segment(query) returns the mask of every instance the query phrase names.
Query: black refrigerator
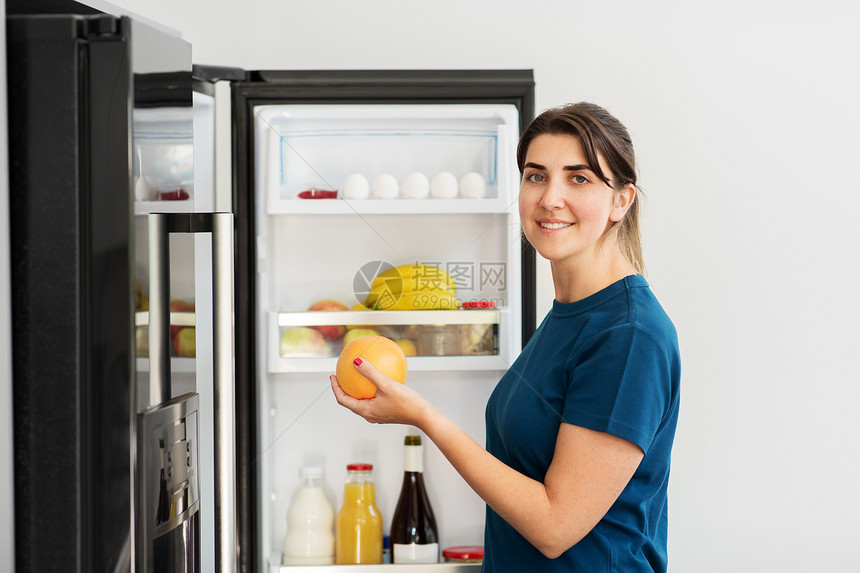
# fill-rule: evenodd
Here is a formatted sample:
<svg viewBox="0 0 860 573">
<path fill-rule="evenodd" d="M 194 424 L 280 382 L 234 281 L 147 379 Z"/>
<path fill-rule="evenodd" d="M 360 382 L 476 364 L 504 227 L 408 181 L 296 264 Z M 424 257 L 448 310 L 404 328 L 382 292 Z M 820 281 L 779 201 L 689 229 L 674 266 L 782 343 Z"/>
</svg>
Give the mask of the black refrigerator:
<svg viewBox="0 0 860 573">
<path fill-rule="evenodd" d="M 236 570 L 232 342 L 233 214 L 208 212 L 203 199 L 207 191 L 195 186 L 193 129 L 196 92 L 206 92 L 205 84 L 193 81 L 190 43 L 153 24 L 110 14 L 67 0 L 32 2 L 6 1 L 9 143 L 14 449 L 14 478 L 16 571 L 232 571 Z M 205 293 L 213 318 L 200 321 L 204 309 L 173 309 L 169 301 L 183 288 Z M 175 271 L 189 262 L 175 260 L 178 251 L 191 251 L 196 262 L 198 235 L 211 247 L 206 263 L 190 263 L 190 279 Z M 171 343 L 172 329 L 187 331 L 181 348 Z M 202 357 L 209 359 L 211 379 L 201 385 Z"/>
<path fill-rule="evenodd" d="M 337 470 L 359 452 L 334 449 L 331 436 L 305 426 L 309 419 L 332 425 L 318 382 L 332 372 L 342 336 L 308 353 L 281 352 L 279 341 L 290 330 L 331 326 L 376 326 L 391 337 L 414 338 L 417 356 L 409 356 L 410 381 L 420 387 L 432 379 L 445 378 L 445 393 L 470 404 L 468 424 L 481 424 L 480 399 L 535 330 L 534 251 L 520 239 L 512 145 L 534 115 L 534 79 L 530 70 L 246 71 L 190 64 L 190 45 L 146 23 L 104 14 L 69 0 L 8 1 L 16 561 L 19 571 L 208 570 L 207 557 L 220 570 L 253 573 L 278 569 L 283 515 L 300 462 L 325 466 L 328 487 L 336 493 L 342 482 Z M 230 82 L 232 157 L 230 241 L 214 238 L 225 226 L 200 211 L 201 186 L 169 178 L 189 166 L 174 157 L 175 169 L 162 170 L 158 140 L 176 140 L 154 119 L 139 133 L 135 118 L 171 106 L 173 113 L 197 108 L 194 92 L 209 94 L 218 82 Z M 213 390 L 191 385 L 188 393 L 176 389 L 189 368 L 183 358 L 171 357 L 170 339 L 157 332 L 189 319 L 182 311 L 165 314 L 174 287 L 152 277 L 172 274 L 176 257 L 160 258 L 164 235 L 212 233 L 214 243 L 236 245 L 229 271 L 212 256 L 212 310 L 227 292 L 233 302 L 212 321 Z M 362 288 L 355 280 L 371 262 L 377 268 L 405 263 L 433 263 L 458 273 L 461 298 L 494 306 L 462 312 L 442 326 L 436 317 L 412 310 L 398 315 L 377 310 L 308 313 L 308 302 L 331 296 L 358 303 Z M 402 182 L 409 171 L 481 174 L 478 195 L 407 199 L 344 196 L 344 175 L 362 170 L 369 181 L 386 169 Z M 481 350 L 459 346 L 425 350 L 425 334 L 443 327 L 442 337 L 475 327 L 490 337 Z M 457 532 L 456 503 L 437 503 L 443 537 L 453 543 L 480 535 L 473 523 L 468 531 Z M 321 221 L 338 223 L 335 242 L 303 241 L 302 234 Z M 374 456 L 380 490 L 399 472 L 387 455 Z M 441 475 L 443 464 L 428 458 L 431 496 L 452 478 Z M 140 339 L 142 325 L 150 329 L 148 363 L 142 369 Z M 304 191 L 333 191 L 335 201 L 304 200 Z M 151 372 L 173 375 L 174 388 L 149 383 Z M 143 288 L 152 311 L 141 311 L 136 280 L 153 280 Z M 158 65 L 146 56 L 171 54 L 183 62 Z M 156 553 L 168 562 L 140 561 L 142 553 Z M 396 163 L 370 165 L 379 157 L 397 157 Z M 445 237 L 434 234 L 436 220 L 445 224 Z M 192 315 L 200 331 L 202 303 Z M 473 522 L 477 503 L 468 501 Z M 425 160 L 428 149 L 441 159 Z"/>
</svg>

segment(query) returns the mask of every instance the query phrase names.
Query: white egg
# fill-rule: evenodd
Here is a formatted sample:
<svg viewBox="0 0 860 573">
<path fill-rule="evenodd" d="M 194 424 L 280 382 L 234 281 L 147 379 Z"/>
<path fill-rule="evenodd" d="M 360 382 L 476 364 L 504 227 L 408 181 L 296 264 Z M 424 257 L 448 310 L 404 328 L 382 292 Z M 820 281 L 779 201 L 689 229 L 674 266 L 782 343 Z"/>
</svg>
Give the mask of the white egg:
<svg viewBox="0 0 860 573">
<path fill-rule="evenodd" d="M 403 197 L 416 199 L 425 198 L 428 196 L 430 189 L 430 182 L 425 174 L 418 172 L 413 172 L 404 179 L 401 185 L 401 193 Z"/>
<path fill-rule="evenodd" d="M 430 183 L 430 195 L 435 198 L 445 199 L 456 198 L 458 190 L 458 182 L 456 176 L 452 173 L 446 171 L 438 173 L 434 176 Z"/>
<path fill-rule="evenodd" d="M 464 198 L 483 198 L 486 194 L 486 183 L 484 178 L 480 173 L 474 172 L 470 172 L 463 176 L 459 182 L 459 195 Z"/>
<path fill-rule="evenodd" d="M 395 177 L 387 173 L 383 173 L 374 178 L 371 188 L 371 192 L 374 197 L 380 199 L 393 199 L 397 197 L 399 193 L 399 185 Z"/>
<path fill-rule="evenodd" d="M 358 173 L 351 174 L 344 180 L 342 188 L 342 194 L 345 199 L 364 199 L 368 197 L 370 193 L 370 183 L 362 174 Z"/>
</svg>

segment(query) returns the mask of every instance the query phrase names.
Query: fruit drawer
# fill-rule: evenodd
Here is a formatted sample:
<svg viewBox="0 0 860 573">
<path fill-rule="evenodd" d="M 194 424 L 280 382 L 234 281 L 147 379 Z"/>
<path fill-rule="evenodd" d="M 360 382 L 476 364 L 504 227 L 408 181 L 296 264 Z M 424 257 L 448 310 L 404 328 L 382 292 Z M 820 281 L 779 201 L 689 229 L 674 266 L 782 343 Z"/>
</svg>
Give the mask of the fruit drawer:
<svg viewBox="0 0 860 573">
<path fill-rule="evenodd" d="M 492 309 L 488 310 L 414 311 L 327 311 L 271 313 L 269 319 L 270 348 L 269 367 L 270 372 L 311 371 L 332 371 L 342 346 L 357 337 L 376 334 L 390 338 L 399 344 L 407 356 L 410 370 L 491 370 L 506 369 L 508 362 L 500 355 L 499 340 L 499 329 L 504 310 Z"/>
</svg>

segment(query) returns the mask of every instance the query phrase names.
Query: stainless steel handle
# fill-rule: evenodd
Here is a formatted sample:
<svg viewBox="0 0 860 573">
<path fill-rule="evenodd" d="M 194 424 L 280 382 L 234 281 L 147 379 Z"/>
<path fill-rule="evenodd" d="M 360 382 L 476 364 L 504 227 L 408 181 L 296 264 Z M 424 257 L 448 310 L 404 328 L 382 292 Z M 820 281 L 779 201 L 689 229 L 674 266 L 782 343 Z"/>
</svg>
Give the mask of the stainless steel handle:
<svg viewBox="0 0 860 573">
<path fill-rule="evenodd" d="M 236 503 L 234 410 L 235 406 L 233 266 L 233 215 L 229 213 L 154 213 L 149 215 L 150 297 L 149 337 L 150 345 L 150 404 L 160 404 L 169 399 L 171 394 L 170 369 L 169 311 L 169 234 L 174 233 L 212 233 L 214 364 L 214 404 L 215 516 L 216 572 L 221 573 L 232 573 L 238 570 L 238 536 L 235 526 L 237 514 Z"/>
</svg>

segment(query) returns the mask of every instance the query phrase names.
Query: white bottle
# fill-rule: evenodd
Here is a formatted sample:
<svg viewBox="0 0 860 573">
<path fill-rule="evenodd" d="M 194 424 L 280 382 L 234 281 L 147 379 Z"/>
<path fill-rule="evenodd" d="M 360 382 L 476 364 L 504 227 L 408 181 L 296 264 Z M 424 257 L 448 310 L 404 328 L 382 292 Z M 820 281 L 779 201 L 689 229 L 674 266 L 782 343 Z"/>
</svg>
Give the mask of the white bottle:
<svg viewBox="0 0 860 573">
<path fill-rule="evenodd" d="M 287 512 L 287 531 L 284 541 L 282 565 L 325 565 L 334 563 L 335 549 L 335 540 L 333 531 L 334 521 L 334 511 L 322 487 L 322 467 L 304 467 L 299 470 L 302 484 L 296 493 Z"/>
</svg>

